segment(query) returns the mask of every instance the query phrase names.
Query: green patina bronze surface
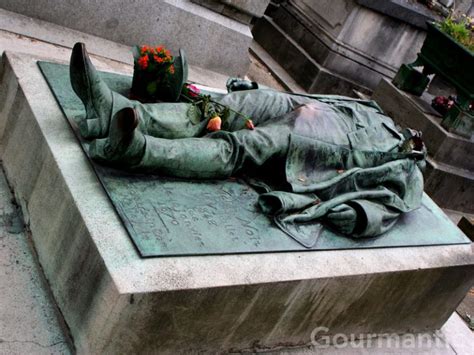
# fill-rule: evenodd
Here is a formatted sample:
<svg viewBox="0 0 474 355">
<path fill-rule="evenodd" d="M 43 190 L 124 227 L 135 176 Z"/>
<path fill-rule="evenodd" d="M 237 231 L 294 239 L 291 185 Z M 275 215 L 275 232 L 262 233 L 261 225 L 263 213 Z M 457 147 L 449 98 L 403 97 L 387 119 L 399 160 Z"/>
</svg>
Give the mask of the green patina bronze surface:
<svg viewBox="0 0 474 355">
<path fill-rule="evenodd" d="M 263 214 L 256 204 L 259 194 L 243 181 L 234 179 L 197 181 L 176 179 L 154 175 L 132 174 L 106 167 L 91 161 L 98 177 L 141 255 L 146 257 L 159 256 L 248 253 L 386 247 L 469 243 L 468 239 L 457 229 L 431 200 L 425 196 L 421 208 L 401 216 L 397 224 L 388 232 L 377 238 L 353 239 L 334 233 L 318 224 L 312 226 L 311 233 L 319 235 L 312 248 L 306 248 L 276 227 L 273 221 Z M 65 115 L 87 153 L 88 142 L 80 137 L 75 122 L 85 116 L 83 105 L 72 90 L 69 79 L 68 66 L 53 63 L 39 62 L 40 67 Z M 131 85 L 131 77 L 107 73 L 100 73 L 112 90 L 126 95 Z"/>
</svg>

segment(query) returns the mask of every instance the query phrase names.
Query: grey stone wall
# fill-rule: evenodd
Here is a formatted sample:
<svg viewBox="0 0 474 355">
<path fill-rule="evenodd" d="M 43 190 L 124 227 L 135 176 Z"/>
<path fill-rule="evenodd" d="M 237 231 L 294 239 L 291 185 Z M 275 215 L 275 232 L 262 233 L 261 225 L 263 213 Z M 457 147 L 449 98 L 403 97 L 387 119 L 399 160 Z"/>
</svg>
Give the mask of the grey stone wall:
<svg viewBox="0 0 474 355">
<path fill-rule="evenodd" d="M 192 2 L 206 7 L 216 12 L 228 17 L 236 20 L 247 25 L 255 18 L 262 17 L 270 1 L 271 0 L 191 0 Z"/>
<path fill-rule="evenodd" d="M 253 31 L 256 41 L 263 47 L 309 92 L 326 92 L 346 94 L 352 92 L 351 88 L 370 91 L 375 88 L 381 78 L 392 78 L 401 64 L 413 61 L 425 38 L 424 30 L 407 22 L 361 5 L 355 0 L 286 0 L 281 3 L 276 11 L 272 12 L 272 18 L 267 16 L 258 21 Z M 289 43 L 294 51 L 291 63 L 281 61 L 282 55 L 281 51 L 288 49 Z M 334 92 L 334 80 L 340 82 L 344 88 L 342 92 Z M 333 80 L 321 80 L 321 72 L 326 76 L 332 75 Z M 279 40 L 274 40 L 274 36 L 279 36 Z M 411 15 L 416 16 L 415 12 Z"/>
<path fill-rule="evenodd" d="M 257 17 L 263 16 L 265 10 L 269 4 L 270 0 L 220 0 L 225 3 L 251 15 Z"/>
<path fill-rule="evenodd" d="M 4 9 L 47 21 L 127 45 L 144 44 L 164 44 L 175 54 L 181 46 L 186 52 L 190 64 L 229 75 L 245 75 L 249 67 L 248 49 L 253 38 L 248 26 L 186 0 L 117 0 L 111 1 L 89 0 L 0 0 L 0 7 Z"/>
</svg>

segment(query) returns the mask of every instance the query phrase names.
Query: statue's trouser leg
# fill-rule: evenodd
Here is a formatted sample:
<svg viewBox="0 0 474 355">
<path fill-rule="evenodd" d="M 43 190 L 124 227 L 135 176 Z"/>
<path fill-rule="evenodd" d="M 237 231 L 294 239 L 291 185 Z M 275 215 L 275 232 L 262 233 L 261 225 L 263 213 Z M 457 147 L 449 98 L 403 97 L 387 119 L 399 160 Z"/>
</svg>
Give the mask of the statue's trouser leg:
<svg viewBox="0 0 474 355">
<path fill-rule="evenodd" d="M 81 134 L 88 138 L 105 138 L 101 130 L 102 125 L 109 127 L 111 118 L 118 112 L 127 107 L 132 107 L 138 112 L 140 119 L 139 128 L 144 134 L 155 137 L 172 139 L 202 136 L 207 124 L 206 120 L 200 121 L 199 112 L 190 110 L 191 105 L 187 103 L 169 103 L 143 104 L 137 101 L 131 100 L 115 92 L 112 92 L 112 108 L 107 108 L 109 113 L 105 116 L 97 119 L 89 119 L 79 123 Z M 255 125 L 260 125 L 271 121 L 275 118 L 290 112 L 297 106 L 314 101 L 314 99 L 300 96 L 295 96 L 270 90 L 252 90 L 254 91 L 230 93 L 217 101 L 227 105 L 253 119 Z M 230 114 L 228 131 L 236 131 L 245 128 L 246 121 L 240 115 Z"/>
<path fill-rule="evenodd" d="M 123 152 L 117 152 L 107 148 L 107 139 L 97 141 L 97 146 L 102 145 L 102 148 L 91 150 L 92 158 L 113 162 L 117 165 L 128 168 L 134 171 L 156 173 L 185 178 L 223 178 L 231 176 L 246 166 L 256 167 L 261 166 L 271 158 L 285 158 L 289 147 L 290 127 L 282 124 L 259 127 L 254 130 L 244 130 L 233 132 L 219 132 L 200 138 L 186 138 L 173 140 L 158 138 L 141 134 L 137 131 L 130 148 Z"/>
<path fill-rule="evenodd" d="M 196 110 L 191 110 L 191 105 L 187 103 L 169 103 L 143 104 L 136 101 L 131 101 L 133 108 L 137 111 L 140 118 L 139 128 L 144 134 L 159 138 L 175 139 L 176 138 L 186 138 L 202 136 L 207 124 L 207 121 L 201 121 L 200 113 Z"/>
<path fill-rule="evenodd" d="M 125 108 L 133 108 L 137 111 L 139 118 L 139 129 L 145 134 L 161 138 L 182 138 L 200 136 L 205 129 L 207 122 L 192 123 L 199 121 L 199 117 L 191 117 L 193 113 L 189 112 L 191 105 L 186 103 L 169 103 L 143 104 L 137 101 L 129 99 L 115 92 L 112 92 L 113 98 L 112 106 L 109 117 L 107 117 L 107 127 L 112 119 L 119 111 Z M 99 130 L 99 120 L 89 119 L 84 122 L 88 125 L 87 129 L 90 133 Z M 105 138 L 104 135 L 94 134 L 87 135 L 92 138 Z"/>
<path fill-rule="evenodd" d="M 272 121 L 276 118 L 293 111 L 297 107 L 301 105 L 310 103 L 316 101 L 314 99 L 302 96 L 297 96 L 272 90 L 252 90 L 248 91 L 243 91 L 233 92 L 222 97 L 216 101 L 231 108 L 251 118 L 256 126 Z M 231 113 L 229 123 L 229 130 L 234 131 L 245 128 L 245 120 L 239 116 Z"/>
<path fill-rule="evenodd" d="M 121 107 L 133 107 L 140 115 L 140 130 L 147 135 L 160 138 L 186 138 L 202 136 L 205 132 L 207 120 L 202 120 L 197 110 L 190 110 L 191 105 L 186 103 L 171 103 L 143 104 L 123 98 Z M 291 111 L 297 106 L 314 101 L 313 99 L 291 95 L 270 90 L 256 90 L 252 91 L 231 93 L 217 100 L 217 101 L 251 118 L 257 126 L 273 121 L 274 119 Z M 246 121 L 243 117 L 231 112 L 224 130 L 231 131 L 237 131 L 245 128 Z M 128 105 L 123 100 L 129 100 Z M 114 112 L 118 111 L 116 107 Z M 120 102 L 117 98 L 116 102 Z"/>
</svg>

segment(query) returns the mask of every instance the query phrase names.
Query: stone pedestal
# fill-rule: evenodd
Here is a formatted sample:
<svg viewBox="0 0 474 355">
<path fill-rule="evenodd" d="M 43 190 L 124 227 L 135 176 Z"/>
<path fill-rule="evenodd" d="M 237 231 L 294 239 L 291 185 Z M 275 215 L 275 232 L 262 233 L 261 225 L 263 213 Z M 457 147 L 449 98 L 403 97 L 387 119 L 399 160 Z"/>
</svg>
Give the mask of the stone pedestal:
<svg viewBox="0 0 474 355">
<path fill-rule="evenodd" d="M 421 98 L 400 90 L 389 81 L 384 79 L 380 81 L 372 97 L 395 122 L 402 126 L 409 127 L 423 132 L 423 139 L 427 147 L 429 155 L 427 169 L 425 173 L 425 190 L 441 207 L 467 213 L 474 213 L 474 205 L 473 201 L 474 189 L 474 141 L 447 131 L 441 124 L 442 118 L 430 105 L 432 97 L 425 92 Z"/>
<path fill-rule="evenodd" d="M 305 90 L 312 93 L 329 93 L 353 95 L 352 90 L 369 91 L 376 87 L 381 78 L 393 78 L 402 63 L 413 61 L 424 40 L 425 31 L 420 27 L 429 16 L 407 7 L 406 2 L 400 1 L 313 0 L 288 0 L 281 2 L 279 7 L 268 12 L 267 16 L 258 21 L 252 31 L 257 42 L 288 71 Z"/>
<path fill-rule="evenodd" d="M 248 49 L 252 40 L 252 36 L 247 25 L 187 0 L 139 0 L 120 0 L 109 3 L 98 0 L 34 0 L 1 0 L 0 6 L 5 9 L 81 31 L 127 45 L 146 44 L 163 44 L 176 54 L 181 47 L 185 50 L 190 64 L 231 76 L 244 76 L 250 64 Z"/>
<path fill-rule="evenodd" d="M 327 327 L 330 334 L 399 333 L 439 329 L 447 320 L 473 283 L 474 261 L 471 244 L 374 249 L 180 257 L 140 258 L 40 72 L 34 58 L 8 53 L 3 57 L 0 79 L 0 153 L 7 176 L 31 230 L 38 256 L 55 298 L 70 329 L 79 353 L 129 353 L 226 352 L 247 349 L 269 349 L 309 344 L 315 327 Z M 439 233 L 461 233 L 429 198 L 424 196 L 425 213 L 436 215 L 440 224 Z M 420 226 L 411 226 L 413 238 L 424 232 Z M 99 69 L 110 69 L 103 64 Z"/>
</svg>

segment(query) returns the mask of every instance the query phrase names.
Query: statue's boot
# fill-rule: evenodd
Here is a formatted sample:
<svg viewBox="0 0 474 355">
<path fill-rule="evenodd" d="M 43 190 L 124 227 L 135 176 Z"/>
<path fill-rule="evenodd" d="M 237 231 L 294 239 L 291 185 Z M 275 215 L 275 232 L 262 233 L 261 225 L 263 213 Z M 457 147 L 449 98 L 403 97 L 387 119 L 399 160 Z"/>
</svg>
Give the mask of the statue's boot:
<svg viewBox="0 0 474 355">
<path fill-rule="evenodd" d="M 108 138 L 96 139 L 90 144 L 89 153 L 92 159 L 113 166 L 141 172 L 156 173 L 181 177 L 206 178 L 229 176 L 233 169 L 232 161 L 236 159 L 228 142 L 218 139 L 193 138 L 175 139 L 167 139 L 144 135 L 139 128 L 140 119 L 138 110 L 127 107 L 117 112 L 111 120 Z"/>
<path fill-rule="evenodd" d="M 71 56 L 70 65 L 70 78 L 72 87 L 74 91 L 84 104 L 86 112 L 86 118 L 78 123 L 81 135 L 85 138 L 98 138 L 107 136 L 109 128 L 110 119 L 113 114 L 114 99 L 120 99 L 118 94 L 112 92 L 105 82 L 101 78 L 90 60 L 84 44 L 79 42 L 74 45 Z"/>
<path fill-rule="evenodd" d="M 109 138 L 109 147 L 114 150 L 114 154 L 123 154 L 126 150 L 130 149 L 130 145 L 134 138 L 135 134 L 139 135 L 141 133 L 135 130 L 139 123 L 139 118 L 136 110 L 132 108 L 124 108 L 117 113 L 113 120 L 111 124 Z"/>
<path fill-rule="evenodd" d="M 117 164 L 123 167 L 129 167 L 139 162 L 144 153 L 145 143 L 144 135 L 136 128 L 139 124 L 139 118 L 138 113 L 134 108 L 126 107 L 117 112 L 113 117 L 110 124 L 109 133 L 107 138 L 99 139 L 94 140 L 90 145 L 89 152 L 92 158 L 103 162 Z"/>
<path fill-rule="evenodd" d="M 86 118 L 77 122 L 81 135 L 86 139 L 104 138 L 108 136 L 110 123 L 115 115 L 124 108 L 134 108 L 139 117 L 139 127 L 142 132 L 154 136 L 166 138 L 180 138 L 200 135 L 206 127 L 206 122 L 200 120 L 199 110 L 189 111 L 190 104 L 177 102 L 153 104 L 143 104 L 137 101 L 129 99 L 111 90 L 101 78 L 91 62 L 83 43 L 76 43 L 72 52 L 70 64 L 70 75 L 72 88 L 84 104 L 86 111 Z"/>
</svg>

